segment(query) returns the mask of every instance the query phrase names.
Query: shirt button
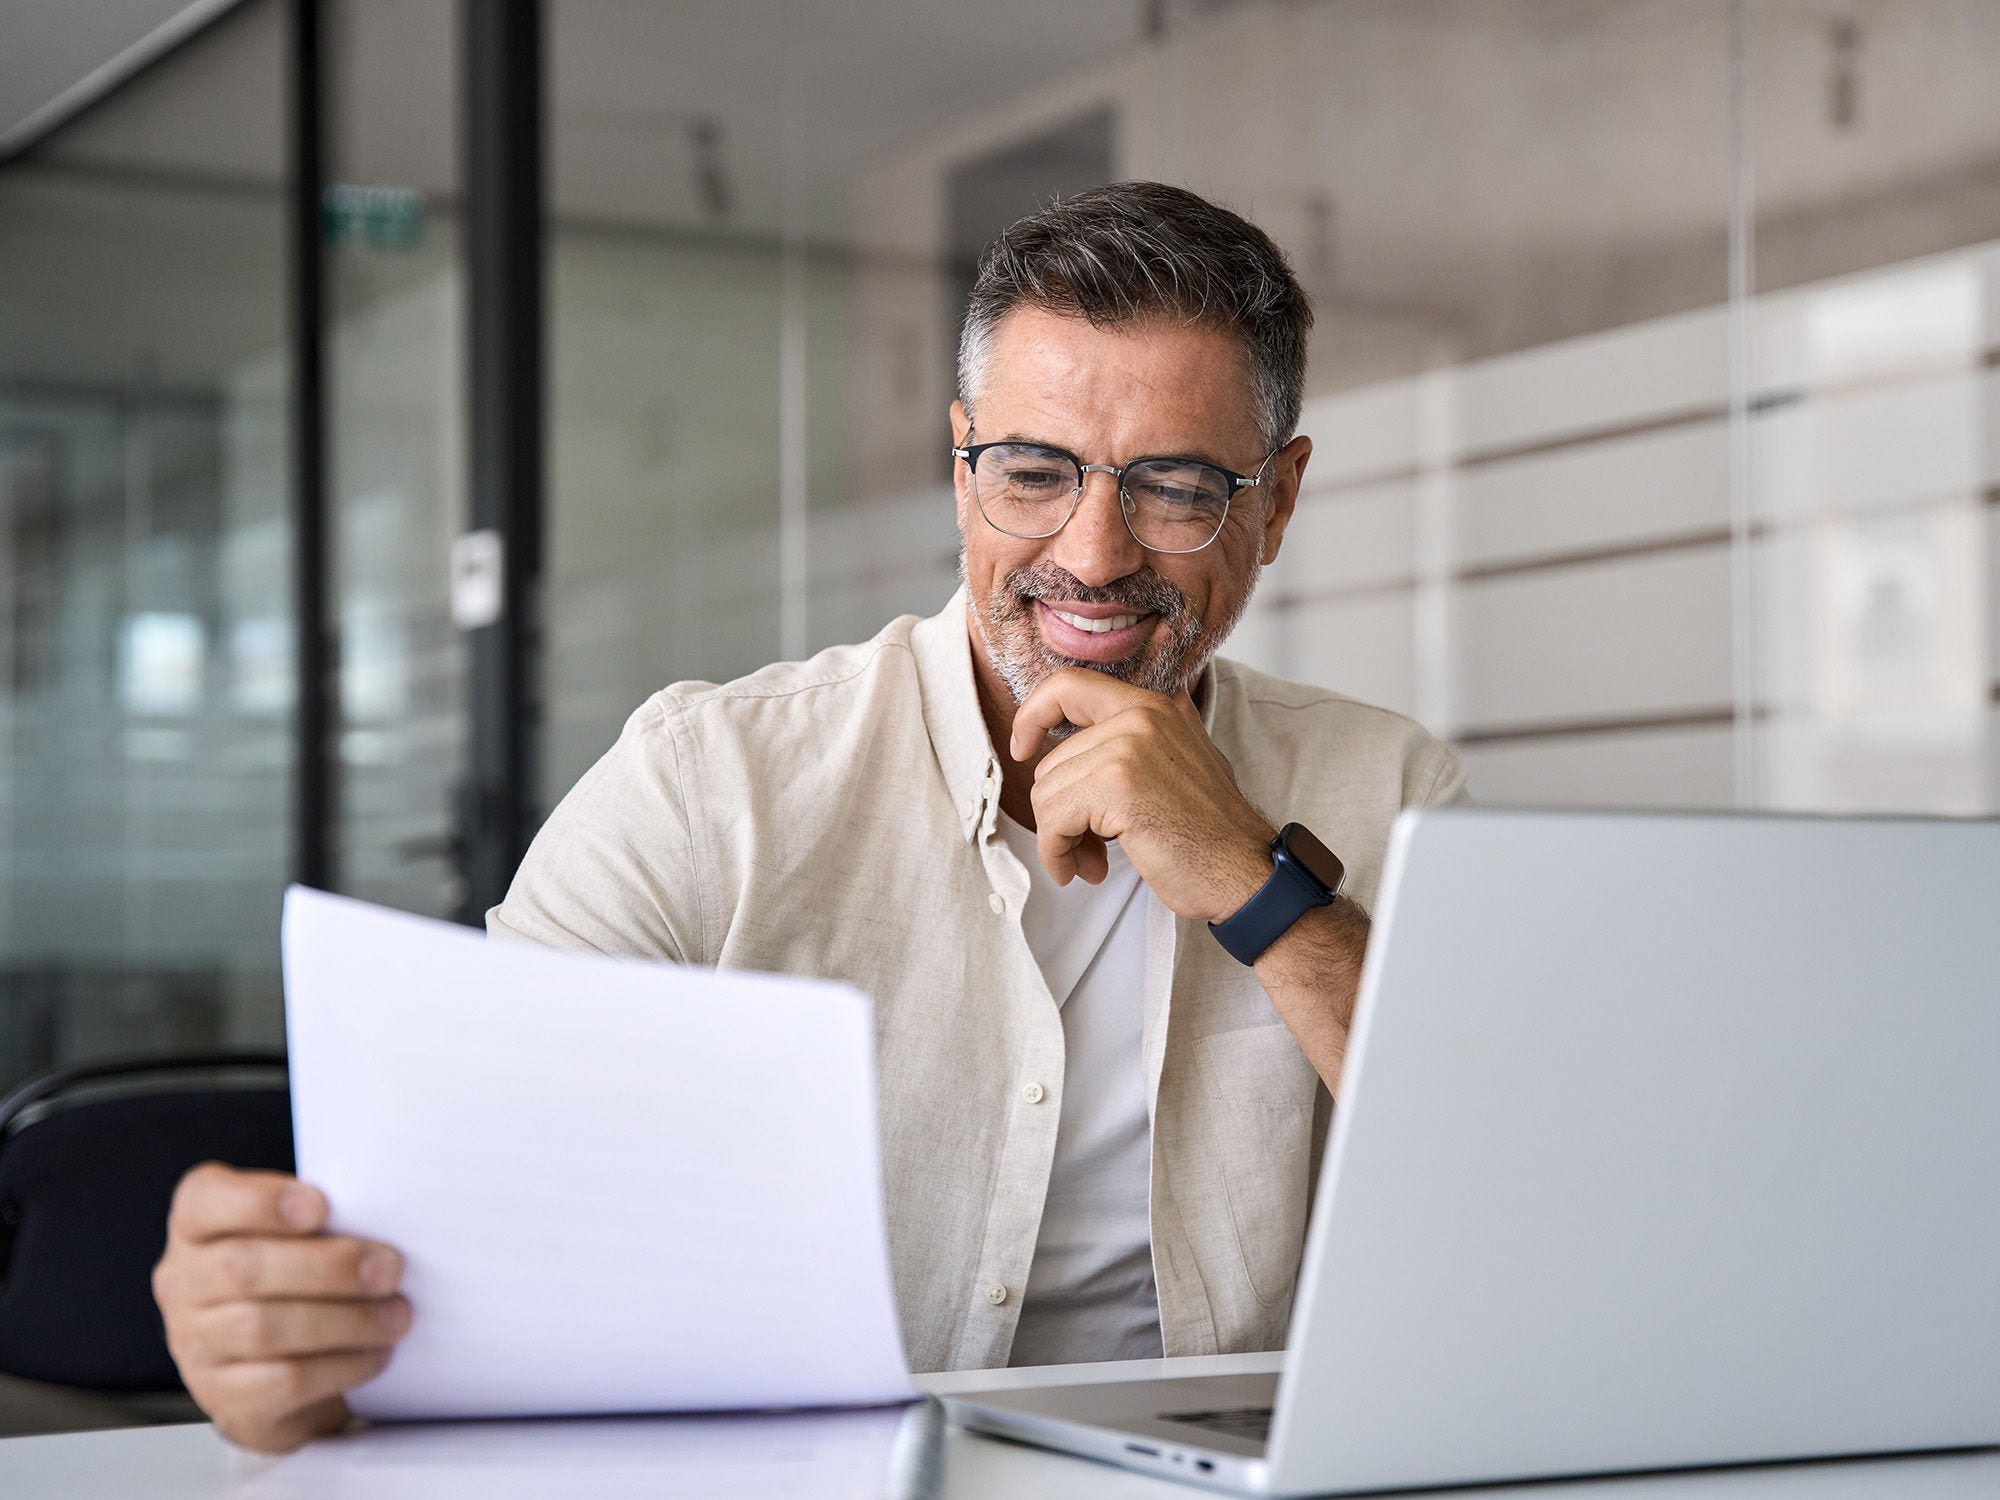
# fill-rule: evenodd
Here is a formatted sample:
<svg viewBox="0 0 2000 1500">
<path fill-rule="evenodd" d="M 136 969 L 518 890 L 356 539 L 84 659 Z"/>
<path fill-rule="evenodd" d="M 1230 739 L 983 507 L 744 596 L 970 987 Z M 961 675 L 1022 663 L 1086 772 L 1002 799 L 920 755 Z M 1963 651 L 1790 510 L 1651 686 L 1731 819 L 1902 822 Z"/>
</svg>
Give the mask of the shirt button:
<svg viewBox="0 0 2000 1500">
<path fill-rule="evenodd" d="M 1005 913 L 1005 899 L 998 893 L 989 893 L 988 904 L 990 909 L 995 915 Z"/>
<path fill-rule="evenodd" d="M 979 806 L 977 799 L 968 799 L 963 806 L 963 814 L 966 819 L 971 820 L 977 817 Z"/>
<path fill-rule="evenodd" d="M 1008 1294 L 1004 1285 L 994 1284 L 986 1290 L 986 1300 L 991 1304 L 998 1306 L 1005 1302 Z"/>
<path fill-rule="evenodd" d="M 1042 1085 L 1038 1083 L 1029 1083 L 1023 1090 L 1023 1097 L 1027 1103 L 1032 1105 L 1039 1104 L 1046 1097 L 1046 1093 Z"/>
</svg>

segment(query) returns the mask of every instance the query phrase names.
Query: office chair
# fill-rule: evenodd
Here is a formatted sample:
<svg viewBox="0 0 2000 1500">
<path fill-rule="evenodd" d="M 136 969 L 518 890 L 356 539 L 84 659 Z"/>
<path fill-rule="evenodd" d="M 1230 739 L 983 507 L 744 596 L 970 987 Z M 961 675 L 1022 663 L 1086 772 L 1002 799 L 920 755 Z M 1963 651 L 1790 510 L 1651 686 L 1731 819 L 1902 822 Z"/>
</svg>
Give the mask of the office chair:
<svg viewBox="0 0 2000 1500">
<path fill-rule="evenodd" d="M 174 1186 L 189 1167 L 210 1158 L 245 1167 L 291 1170 L 294 1161 L 285 1060 L 282 1053 L 244 1053 L 105 1062 L 59 1070 L 32 1081 L 0 1102 L 0 1373 L 103 1393 L 156 1393 L 182 1390 L 151 1292 L 151 1271 L 164 1246 L 166 1218 Z"/>
</svg>

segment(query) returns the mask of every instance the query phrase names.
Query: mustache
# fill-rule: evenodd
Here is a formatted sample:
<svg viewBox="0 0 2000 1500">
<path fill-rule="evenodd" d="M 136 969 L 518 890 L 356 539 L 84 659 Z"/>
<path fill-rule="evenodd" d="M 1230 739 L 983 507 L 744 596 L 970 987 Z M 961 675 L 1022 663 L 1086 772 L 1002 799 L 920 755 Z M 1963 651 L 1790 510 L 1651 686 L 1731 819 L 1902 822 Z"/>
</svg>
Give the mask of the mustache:
<svg viewBox="0 0 2000 1500">
<path fill-rule="evenodd" d="M 1119 606 L 1131 612 L 1157 614 L 1170 619 L 1179 617 L 1187 609 L 1185 596 L 1147 567 L 1103 586 L 1088 586 L 1060 567 L 1044 561 L 1007 574 L 1006 589 L 1015 596 L 1032 598 L 1055 604 L 1076 603 Z"/>
</svg>

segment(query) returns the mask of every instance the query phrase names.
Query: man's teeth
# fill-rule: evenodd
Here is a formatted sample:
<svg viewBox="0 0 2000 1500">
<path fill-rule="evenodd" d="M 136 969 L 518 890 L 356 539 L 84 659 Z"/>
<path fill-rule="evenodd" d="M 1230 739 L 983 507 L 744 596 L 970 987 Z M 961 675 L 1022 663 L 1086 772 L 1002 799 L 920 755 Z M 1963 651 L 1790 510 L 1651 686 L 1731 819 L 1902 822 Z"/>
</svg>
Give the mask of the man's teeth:
<svg viewBox="0 0 2000 1500">
<path fill-rule="evenodd" d="M 1106 633 L 1135 625 L 1143 616 L 1137 614 L 1127 614 L 1095 619 L 1075 615 L 1051 606 L 1052 612 L 1065 622 L 1077 629 L 1090 633 Z"/>
</svg>

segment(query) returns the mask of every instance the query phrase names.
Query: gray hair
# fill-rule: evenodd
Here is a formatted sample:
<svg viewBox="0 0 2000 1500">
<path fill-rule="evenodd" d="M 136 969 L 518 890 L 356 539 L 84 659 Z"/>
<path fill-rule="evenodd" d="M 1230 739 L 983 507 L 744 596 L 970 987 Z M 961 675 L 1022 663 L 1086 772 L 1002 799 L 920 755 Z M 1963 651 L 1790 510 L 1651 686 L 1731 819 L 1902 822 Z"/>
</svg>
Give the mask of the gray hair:
<svg viewBox="0 0 2000 1500">
<path fill-rule="evenodd" d="M 962 327 L 958 355 L 959 400 L 973 414 L 995 331 L 1006 315 L 1021 304 L 1085 319 L 1096 327 L 1118 328 L 1165 317 L 1238 335 L 1244 341 L 1257 423 L 1268 451 L 1293 437 L 1300 420 L 1311 307 L 1285 256 L 1265 232 L 1240 216 L 1187 190 L 1155 182 L 1121 182 L 1062 198 L 1011 226 L 983 254 Z"/>
</svg>

